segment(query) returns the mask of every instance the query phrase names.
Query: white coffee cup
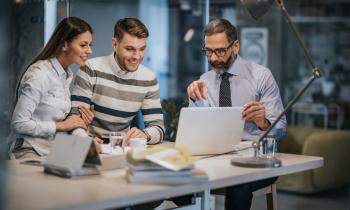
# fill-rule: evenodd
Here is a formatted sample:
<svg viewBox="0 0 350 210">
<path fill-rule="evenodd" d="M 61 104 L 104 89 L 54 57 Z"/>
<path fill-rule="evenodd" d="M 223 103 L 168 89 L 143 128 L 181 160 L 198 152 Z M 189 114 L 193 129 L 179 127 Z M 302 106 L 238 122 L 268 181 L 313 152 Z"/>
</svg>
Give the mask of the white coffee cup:
<svg viewBox="0 0 350 210">
<path fill-rule="evenodd" d="M 144 138 L 131 138 L 129 144 L 129 145 L 131 148 L 132 149 L 141 150 L 145 149 L 147 144 L 147 140 Z"/>
</svg>

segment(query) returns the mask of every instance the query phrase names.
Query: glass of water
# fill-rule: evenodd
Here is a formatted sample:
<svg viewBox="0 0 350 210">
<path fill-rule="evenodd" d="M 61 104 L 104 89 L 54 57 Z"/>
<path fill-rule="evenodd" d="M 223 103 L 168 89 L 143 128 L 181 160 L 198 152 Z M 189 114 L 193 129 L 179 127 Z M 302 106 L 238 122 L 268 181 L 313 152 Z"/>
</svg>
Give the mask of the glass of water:
<svg viewBox="0 0 350 210">
<path fill-rule="evenodd" d="M 276 149 L 276 139 L 274 135 L 267 135 L 260 143 L 260 151 L 259 153 L 260 157 L 264 157 L 265 158 L 270 159 L 274 158 Z"/>
<path fill-rule="evenodd" d="M 124 149 L 124 133 L 122 132 L 111 132 L 109 138 L 109 143 L 111 150 L 115 149 L 117 147 Z"/>
</svg>

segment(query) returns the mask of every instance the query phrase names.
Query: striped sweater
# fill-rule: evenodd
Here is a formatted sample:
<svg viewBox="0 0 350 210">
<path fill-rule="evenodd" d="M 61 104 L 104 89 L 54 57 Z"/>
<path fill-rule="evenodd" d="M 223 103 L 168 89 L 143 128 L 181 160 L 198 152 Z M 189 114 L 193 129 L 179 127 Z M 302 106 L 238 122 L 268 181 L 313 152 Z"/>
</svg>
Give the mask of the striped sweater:
<svg viewBox="0 0 350 210">
<path fill-rule="evenodd" d="M 110 132 L 115 131 L 127 132 L 130 128 L 131 121 L 137 114 L 141 110 L 142 115 L 145 126 L 144 131 L 148 133 L 151 139 L 147 144 L 154 144 L 159 143 L 163 140 L 164 132 L 163 116 L 160 101 L 159 86 L 155 74 L 143 65 L 139 65 L 138 69 L 134 72 L 128 72 L 121 70 L 115 59 L 113 53 L 109 56 L 99 57 L 88 60 L 85 66 L 81 67 L 77 73 L 71 98 L 72 104 L 72 109 L 71 114 L 78 114 L 78 106 L 82 104 L 89 106 L 93 104 L 95 107 L 94 114 L 95 116 L 87 131 L 89 136 L 96 136 L 100 138 L 108 138 Z"/>
</svg>

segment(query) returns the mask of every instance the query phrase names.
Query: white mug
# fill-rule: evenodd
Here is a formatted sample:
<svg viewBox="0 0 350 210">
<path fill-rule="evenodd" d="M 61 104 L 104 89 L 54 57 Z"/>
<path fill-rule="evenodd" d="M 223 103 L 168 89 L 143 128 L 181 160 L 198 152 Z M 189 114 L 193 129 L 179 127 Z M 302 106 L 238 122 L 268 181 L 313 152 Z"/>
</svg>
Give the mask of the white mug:
<svg viewBox="0 0 350 210">
<path fill-rule="evenodd" d="M 132 149 L 141 150 L 145 149 L 147 144 L 147 140 L 144 138 L 131 138 L 129 144 L 129 145 L 131 148 Z"/>
</svg>

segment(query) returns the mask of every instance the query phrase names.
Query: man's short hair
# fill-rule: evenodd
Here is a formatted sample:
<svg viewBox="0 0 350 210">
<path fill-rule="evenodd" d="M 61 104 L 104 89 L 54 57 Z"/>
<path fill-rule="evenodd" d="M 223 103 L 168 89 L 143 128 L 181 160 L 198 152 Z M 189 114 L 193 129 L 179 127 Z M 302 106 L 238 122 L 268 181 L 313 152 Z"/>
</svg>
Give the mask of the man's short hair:
<svg viewBox="0 0 350 210">
<path fill-rule="evenodd" d="M 229 44 L 230 43 L 238 39 L 237 29 L 227 20 L 225 19 L 213 19 L 215 20 L 211 20 L 206 26 L 204 32 L 205 36 L 210 36 L 219 33 L 225 32 L 227 36 Z"/>
<path fill-rule="evenodd" d="M 130 35 L 135 36 L 138 38 L 147 38 L 149 34 L 148 30 L 144 24 L 139 20 L 135 18 L 124 18 L 117 21 L 114 28 L 114 37 L 119 41 L 123 39 L 124 33 L 128 33 Z"/>
</svg>

